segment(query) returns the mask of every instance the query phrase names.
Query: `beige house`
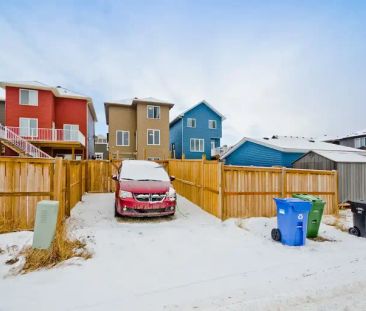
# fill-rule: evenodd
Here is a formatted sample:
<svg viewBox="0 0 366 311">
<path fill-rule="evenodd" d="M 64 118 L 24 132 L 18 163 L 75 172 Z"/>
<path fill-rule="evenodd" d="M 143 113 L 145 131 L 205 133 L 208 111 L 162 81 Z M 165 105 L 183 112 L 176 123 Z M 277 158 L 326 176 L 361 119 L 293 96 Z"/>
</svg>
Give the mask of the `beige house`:
<svg viewBox="0 0 366 311">
<path fill-rule="evenodd" d="M 174 104 L 168 102 L 149 97 L 150 98 L 136 98 L 118 101 L 105 102 L 105 106 L 106 122 L 109 128 L 109 138 L 108 142 L 109 148 L 109 159 L 116 159 L 162 160 L 170 158 L 169 143 L 169 112 Z"/>
</svg>

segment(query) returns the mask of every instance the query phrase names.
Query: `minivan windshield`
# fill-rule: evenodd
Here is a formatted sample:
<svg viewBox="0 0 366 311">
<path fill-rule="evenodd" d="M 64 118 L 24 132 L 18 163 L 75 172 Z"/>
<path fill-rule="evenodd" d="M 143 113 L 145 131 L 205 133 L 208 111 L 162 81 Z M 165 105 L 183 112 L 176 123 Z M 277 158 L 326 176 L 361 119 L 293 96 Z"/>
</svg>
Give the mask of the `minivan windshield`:
<svg viewBox="0 0 366 311">
<path fill-rule="evenodd" d="M 123 161 L 120 176 L 120 180 L 151 181 L 160 181 L 169 182 L 170 179 L 164 168 L 159 164 L 154 162 L 148 161 L 128 160 Z"/>
</svg>

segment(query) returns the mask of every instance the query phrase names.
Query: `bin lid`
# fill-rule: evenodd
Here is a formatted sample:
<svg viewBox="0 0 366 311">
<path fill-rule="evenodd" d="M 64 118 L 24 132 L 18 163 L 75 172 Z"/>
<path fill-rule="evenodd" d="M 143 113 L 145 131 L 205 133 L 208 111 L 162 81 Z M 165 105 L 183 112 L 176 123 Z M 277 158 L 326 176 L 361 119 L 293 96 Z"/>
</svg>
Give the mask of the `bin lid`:
<svg viewBox="0 0 366 311">
<path fill-rule="evenodd" d="M 304 200 L 297 198 L 274 198 L 275 201 L 277 201 L 289 203 L 304 202 Z"/>
<path fill-rule="evenodd" d="M 291 195 L 295 198 L 298 198 L 303 200 L 312 202 L 317 201 L 322 201 L 322 202 L 324 201 L 320 198 L 313 195 L 307 194 L 293 194 Z"/>
<path fill-rule="evenodd" d="M 366 210 L 366 201 L 362 200 L 356 200 L 352 201 L 349 201 L 347 202 L 354 206 L 357 205 L 359 207 L 365 208 Z"/>
</svg>

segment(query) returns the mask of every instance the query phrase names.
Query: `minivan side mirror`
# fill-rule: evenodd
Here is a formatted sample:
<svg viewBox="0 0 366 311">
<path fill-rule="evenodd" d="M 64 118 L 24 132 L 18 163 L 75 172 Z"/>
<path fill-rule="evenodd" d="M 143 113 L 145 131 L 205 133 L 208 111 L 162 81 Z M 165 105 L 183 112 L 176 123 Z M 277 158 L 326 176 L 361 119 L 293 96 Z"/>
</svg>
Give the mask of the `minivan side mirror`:
<svg viewBox="0 0 366 311">
<path fill-rule="evenodd" d="M 112 180 L 118 181 L 118 176 L 116 175 L 112 175 Z"/>
<path fill-rule="evenodd" d="M 175 176 L 170 176 L 170 181 L 174 181 L 175 180 Z"/>
</svg>

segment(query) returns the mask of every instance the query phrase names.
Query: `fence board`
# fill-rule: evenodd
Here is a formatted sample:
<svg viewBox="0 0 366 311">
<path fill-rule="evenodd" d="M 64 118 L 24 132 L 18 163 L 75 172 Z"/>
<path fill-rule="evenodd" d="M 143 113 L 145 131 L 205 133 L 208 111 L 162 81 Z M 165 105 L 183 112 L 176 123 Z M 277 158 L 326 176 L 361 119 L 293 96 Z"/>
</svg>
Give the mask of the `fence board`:
<svg viewBox="0 0 366 311">
<path fill-rule="evenodd" d="M 295 193 L 307 193 L 316 195 L 327 201 L 325 213 L 330 214 L 337 213 L 338 209 L 337 194 L 337 175 L 335 171 L 302 170 L 281 168 L 271 168 L 224 166 L 216 161 L 196 160 L 169 160 L 169 172 L 176 177 L 174 185 L 178 193 L 212 214 L 223 219 L 234 217 L 270 217 L 276 215 L 276 209 L 273 197 L 288 197 Z"/>
<path fill-rule="evenodd" d="M 32 230 L 34 226 L 36 208 L 37 202 L 46 199 L 54 199 L 59 201 L 59 222 L 69 215 L 69 210 L 80 201 L 85 187 L 85 170 L 86 164 L 80 161 L 64 161 L 61 159 L 52 159 L 12 158 L 0 158 L 0 173 L 3 177 L 0 181 L 0 232 L 5 232 L 23 230 Z"/>
</svg>

